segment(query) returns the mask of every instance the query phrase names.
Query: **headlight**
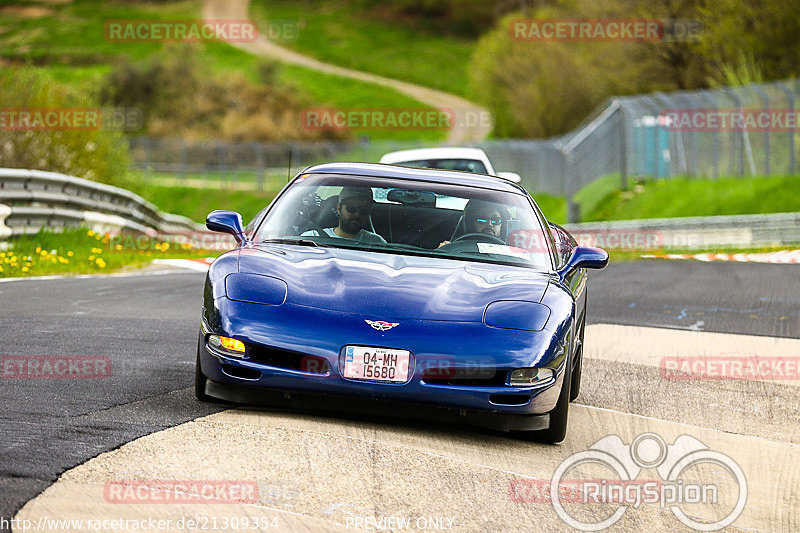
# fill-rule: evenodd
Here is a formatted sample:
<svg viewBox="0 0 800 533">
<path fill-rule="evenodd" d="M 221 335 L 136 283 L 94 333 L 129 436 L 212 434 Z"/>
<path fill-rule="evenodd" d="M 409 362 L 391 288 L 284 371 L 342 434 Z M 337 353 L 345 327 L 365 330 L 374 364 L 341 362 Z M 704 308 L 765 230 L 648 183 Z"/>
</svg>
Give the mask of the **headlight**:
<svg viewBox="0 0 800 533">
<path fill-rule="evenodd" d="M 208 345 L 215 350 L 223 354 L 230 355 L 236 357 L 243 358 L 245 354 L 246 350 L 244 343 L 239 340 L 227 337 L 215 335 L 209 335 L 208 340 Z"/>
<path fill-rule="evenodd" d="M 491 303 L 485 308 L 483 322 L 488 326 L 496 328 L 530 331 L 539 331 L 543 330 L 549 318 L 551 311 L 547 306 L 535 302 L 512 300 L 501 300 Z"/>
<path fill-rule="evenodd" d="M 553 370 L 548 368 L 523 368 L 512 371 L 510 378 L 510 386 L 530 386 L 540 384 L 550 380 L 553 378 Z"/>
<path fill-rule="evenodd" d="M 278 306 L 283 304 L 287 297 L 288 286 L 283 280 L 269 276 L 245 273 L 231 273 L 225 279 L 225 286 L 226 296 L 232 300 L 258 304 Z"/>
</svg>

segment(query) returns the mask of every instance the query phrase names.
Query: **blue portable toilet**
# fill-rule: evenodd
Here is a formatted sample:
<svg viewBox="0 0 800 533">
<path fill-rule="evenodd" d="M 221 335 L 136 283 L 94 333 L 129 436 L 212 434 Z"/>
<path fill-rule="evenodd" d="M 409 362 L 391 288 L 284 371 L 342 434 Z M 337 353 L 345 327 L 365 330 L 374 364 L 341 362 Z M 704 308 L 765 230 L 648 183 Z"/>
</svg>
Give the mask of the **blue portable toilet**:
<svg viewBox="0 0 800 533">
<path fill-rule="evenodd" d="M 635 172 L 639 175 L 653 176 L 657 178 L 668 177 L 670 173 L 670 153 L 669 146 L 670 134 L 669 127 L 671 119 L 666 116 L 658 116 L 646 115 L 633 121 L 633 141 Z"/>
</svg>

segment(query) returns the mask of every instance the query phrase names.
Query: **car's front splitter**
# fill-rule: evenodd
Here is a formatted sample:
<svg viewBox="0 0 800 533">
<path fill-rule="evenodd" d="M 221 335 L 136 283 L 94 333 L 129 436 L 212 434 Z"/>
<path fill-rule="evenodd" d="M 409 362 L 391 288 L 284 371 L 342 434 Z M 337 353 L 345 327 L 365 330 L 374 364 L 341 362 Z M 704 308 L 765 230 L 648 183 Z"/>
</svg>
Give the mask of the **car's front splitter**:
<svg viewBox="0 0 800 533">
<path fill-rule="evenodd" d="M 547 429 L 550 423 L 549 414 L 512 414 L 482 410 L 462 409 L 403 401 L 358 397 L 329 393 L 314 393 L 280 390 L 242 385 L 235 385 L 207 380 L 205 394 L 221 400 L 244 404 L 278 406 L 301 410 L 309 410 L 340 414 L 351 414 L 397 418 L 470 425 L 503 431 L 531 431 Z"/>
</svg>

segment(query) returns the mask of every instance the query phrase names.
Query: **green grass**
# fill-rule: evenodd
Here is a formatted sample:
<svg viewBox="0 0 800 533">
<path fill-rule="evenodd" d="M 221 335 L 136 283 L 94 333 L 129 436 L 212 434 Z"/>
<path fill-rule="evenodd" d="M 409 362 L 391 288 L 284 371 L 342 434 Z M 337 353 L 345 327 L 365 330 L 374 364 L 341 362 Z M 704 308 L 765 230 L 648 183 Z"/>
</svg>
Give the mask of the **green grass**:
<svg viewBox="0 0 800 533">
<path fill-rule="evenodd" d="M 105 273 L 144 266 L 156 258 L 197 258 L 220 255 L 218 251 L 197 250 L 190 247 L 148 238 L 143 236 L 120 235 L 115 237 L 98 234 L 84 228 L 77 228 L 58 233 L 44 230 L 34 235 L 16 237 L 9 241 L 10 248 L 0 251 L 0 277 L 22 277 L 61 274 L 82 274 Z"/>
<path fill-rule="evenodd" d="M 800 176 L 779 177 L 725 178 L 713 180 L 677 178 L 666 180 L 649 181 L 640 185 L 634 185 L 627 191 L 611 191 L 591 209 L 583 210 L 582 221 L 591 221 L 706 216 L 795 212 L 800 211 Z"/>
<path fill-rule="evenodd" d="M 279 180 L 270 180 L 266 182 L 264 191 L 246 191 L 173 186 L 145 185 L 133 188 L 135 192 L 164 211 L 184 216 L 203 224 L 209 211 L 219 209 L 232 210 L 237 211 L 241 214 L 245 224 L 251 219 L 262 209 L 268 205 L 286 183 L 285 179 Z"/>
<path fill-rule="evenodd" d="M 135 60 L 146 58 L 163 50 L 163 43 L 112 43 L 105 39 L 104 20 L 197 20 L 200 15 L 201 3 L 190 1 L 148 3 L 144 2 L 119 3 L 90 0 L 75 0 L 67 4 L 27 2 L 51 10 L 49 15 L 37 18 L 27 18 L 10 14 L 0 15 L 0 56 L 12 63 L 42 70 L 50 78 L 81 92 L 95 92 L 103 77 L 121 55 Z M 292 87 L 299 100 L 309 107 L 327 106 L 342 109 L 353 108 L 430 109 L 417 101 L 390 89 L 371 84 L 318 72 L 297 66 L 282 65 L 277 78 L 280 84 Z M 204 62 L 217 74 L 241 72 L 252 81 L 259 81 L 258 69 L 261 59 L 225 43 L 207 42 L 201 45 Z M 442 140 L 447 136 L 445 131 L 417 131 L 371 130 L 353 132 L 357 136 L 365 136 L 372 139 L 427 140 Z"/>
<path fill-rule="evenodd" d="M 800 176 L 700 179 L 675 178 L 667 180 L 653 180 L 638 184 L 630 183 L 628 191 L 620 191 L 620 176 L 616 174 L 605 176 L 584 187 L 575 196 L 575 200 L 580 206 L 581 222 L 658 218 L 800 212 Z M 560 224 L 567 223 L 567 203 L 565 198 L 537 193 L 532 193 L 548 220 Z"/>
<path fill-rule="evenodd" d="M 366 72 L 432 87 L 461 96 L 468 96 L 468 68 L 473 49 L 477 41 L 415 30 L 400 23 L 377 19 L 355 9 L 353 3 L 334 0 L 256 0 L 251 6 L 251 16 L 257 21 L 298 21 L 297 39 L 283 44 L 320 60 Z"/>
</svg>

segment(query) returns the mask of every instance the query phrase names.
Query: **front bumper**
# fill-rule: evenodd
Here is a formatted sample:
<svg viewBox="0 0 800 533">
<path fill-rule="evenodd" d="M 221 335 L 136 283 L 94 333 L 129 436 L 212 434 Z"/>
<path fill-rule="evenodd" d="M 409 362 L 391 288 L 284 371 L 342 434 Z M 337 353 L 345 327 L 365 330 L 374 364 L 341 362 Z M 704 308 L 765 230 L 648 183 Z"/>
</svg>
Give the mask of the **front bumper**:
<svg viewBox="0 0 800 533">
<path fill-rule="evenodd" d="M 550 423 L 549 414 L 527 415 L 468 409 L 459 409 L 407 401 L 395 401 L 370 398 L 356 398 L 344 395 L 325 393 L 293 392 L 226 383 L 219 383 L 208 379 L 205 392 L 209 396 L 222 400 L 238 403 L 287 407 L 292 409 L 322 411 L 340 414 L 370 415 L 419 420 L 434 422 L 458 423 L 505 431 L 531 431 L 547 429 Z"/>
<path fill-rule="evenodd" d="M 327 360 L 330 368 L 325 375 L 272 366 L 259 362 L 224 355 L 208 347 L 206 336 L 201 332 L 198 344 L 201 371 L 209 380 L 205 393 L 212 397 L 240 403 L 252 403 L 387 415 L 414 414 L 413 418 L 459 422 L 504 430 L 534 430 L 548 428 L 549 412 L 555 407 L 563 382 L 563 364 L 556 370 L 555 380 L 533 387 L 516 387 L 500 384 L 485 386 L 427 383 L 424 378 L 426 355 L 433 352 L 433 347 L 417 338 L 398 344 L 397 340 L 380 343 L 392 347 L 417 346 L 412 375 L 407 383 L 386 383 L 345 379 L 340 372 L 341 346 L 334 343 L 327 349 L 313 348 L 307 354 Z M 506 372 L 518 366 L 528 366 L 518 361 L 499 364 L 497 369 Z M 491 328 L 481 325 L 461 325 L 465 337 L 470 338 L 472 326 L 480 331 Z M 298 351 L 297 343 L 281 346 L 272 335 L 272 347 Z M 254 343 L 254 337 L 249 335 L 245 342 Z M 354 339 L 354 343 L 365 342 L 365 339 Z M 438 339 L 435 332 L 427 338 Z"/>
</svg>

